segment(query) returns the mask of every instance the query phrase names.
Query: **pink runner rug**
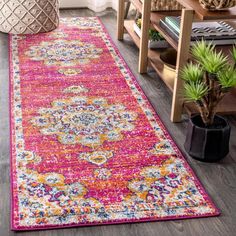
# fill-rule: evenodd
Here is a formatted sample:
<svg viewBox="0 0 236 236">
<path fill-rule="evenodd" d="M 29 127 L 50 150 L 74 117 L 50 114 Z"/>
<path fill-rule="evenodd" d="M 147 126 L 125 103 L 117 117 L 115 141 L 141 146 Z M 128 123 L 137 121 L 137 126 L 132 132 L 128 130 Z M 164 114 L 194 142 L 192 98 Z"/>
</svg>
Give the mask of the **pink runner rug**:
<svg viewBox="0 0 236 236">
<path fill-rule="evenodd" d="M 10 56 L 11 138 L 12 207 L 11 214 L 13 230 L 31 230 L 91 225 L 164 220 L 216 216 L 219 212 L 210 199 L 166 130 L 115 47 L 98 18 L 73 18 L 69 19 L 61 19 L 60 27 L 53 32 L 35 35 L 20 36 L 14 35 L 10 37 Z"/>
</svg>

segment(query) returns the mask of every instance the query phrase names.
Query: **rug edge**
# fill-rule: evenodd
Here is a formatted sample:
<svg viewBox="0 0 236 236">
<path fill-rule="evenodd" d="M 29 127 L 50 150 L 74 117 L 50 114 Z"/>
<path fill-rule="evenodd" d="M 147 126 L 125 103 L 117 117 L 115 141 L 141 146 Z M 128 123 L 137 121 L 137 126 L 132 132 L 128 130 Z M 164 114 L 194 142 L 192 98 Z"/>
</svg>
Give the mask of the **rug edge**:
<svg viewBox="0 0 236 236">
<path fill-rule="evenodd" d="M 64 228 L 83 227 L 89 227 L 113 225 L 126 224 L 140 223 L 157 222 L 171 221 L 184 220 L 189 220 L 205 218 L 215 217 L 220 215 L 220 213 L 216 213 L 214 214 L 207 214 L 195 216 L 183 216 L 172 218 L 174 217 L 165 217 L 161 219 L 139 219 L 130 221 L 124 220 L 119 220 L 111 222 L 100 222 L 102 223 L 97 222 L 92 223 L 80 224 L 74 223 L 62 225 L 53 225 L 38 227 L 18 227 L 12 226 L 11 229 L 13 231 L 28 231 L 47 230 L 60 229 Z"/>
</svg>

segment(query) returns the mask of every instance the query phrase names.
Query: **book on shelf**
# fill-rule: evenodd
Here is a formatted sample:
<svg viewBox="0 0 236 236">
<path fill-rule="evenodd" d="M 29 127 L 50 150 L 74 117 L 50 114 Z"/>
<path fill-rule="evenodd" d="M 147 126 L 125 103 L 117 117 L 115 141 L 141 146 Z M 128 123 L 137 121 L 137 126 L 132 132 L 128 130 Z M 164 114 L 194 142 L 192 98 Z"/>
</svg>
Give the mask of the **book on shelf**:
<svg viewBox="0 0 236 236">
<path fill-rule="evenodd" d="M 219 45 L 223 45 L 234 44 L 236 41 L 236 29 L 235 29 L 226 22 L 222 21 L 218 22 L 199 22 L 193 23 L 191 39 L 192 43 L 203 39 L 210 42 L 215 42 L 213 43 Z M 165 19 L 160 21 L 160 26 L 167 31 L 167 32 L 173 39 L 177 41 L 179 40 L 180 28 L 180 17 L 166 17 Z"/>
</svg>

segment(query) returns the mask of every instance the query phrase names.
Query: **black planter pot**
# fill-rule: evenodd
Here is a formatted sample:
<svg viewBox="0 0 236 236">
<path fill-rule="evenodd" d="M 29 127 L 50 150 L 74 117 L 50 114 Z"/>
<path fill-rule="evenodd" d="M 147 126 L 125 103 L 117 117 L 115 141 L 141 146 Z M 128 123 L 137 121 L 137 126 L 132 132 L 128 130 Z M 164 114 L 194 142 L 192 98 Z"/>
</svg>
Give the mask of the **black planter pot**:
<svg viewBox="0 0 236 236">
<path fill-rule="evenodd" d="M 186 140 L 184 146 L 186 150 L 189 154 L 191 156 L 195 159 L 206 162 L 214 162 L 218 161 L 223 158 L 227 155 L 229 151 L 230 127 L 227 121 L 223 118 L 219 116 L 215 116 L 215 121 L 214 119 L 215 127 L 205 128 L 202 121 L 200 116 L 198 115 L 191 118 L 188 123 Z"/>
</svg>

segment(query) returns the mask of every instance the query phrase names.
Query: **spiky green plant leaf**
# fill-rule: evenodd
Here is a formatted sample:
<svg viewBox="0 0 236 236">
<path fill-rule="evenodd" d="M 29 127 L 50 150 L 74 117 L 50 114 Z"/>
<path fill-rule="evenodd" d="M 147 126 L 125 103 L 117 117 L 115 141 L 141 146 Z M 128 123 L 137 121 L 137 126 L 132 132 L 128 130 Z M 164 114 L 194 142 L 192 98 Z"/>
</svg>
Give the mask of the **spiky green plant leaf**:
<svg viewBox="0 0 236 236">
<path fill-rule="evenodd" d="M 214 51 L 215 47 L 212 43 L 213 42 L 208 43 L 208 44 L 203 40 L 201 41 L 199 41 L 194 44 L 192 48 L 191 52 L 195 59 L 197 59 L 201 64 L 202 60 L 206 57 L 206 55 L 210 54 Z"/>
<path fill-rule="evenodd" d="M 198 81 L 202 81 L 203 77 L 203 73 L 204 73 L 200 65 L 198 64 L 193 64 L 191 61 L 190 63 L 186 65 L 183 69 L 181 73 L 181 78 L 186 81 L 192 81 L 196 82 Z"/>
<path fill-rule="evenodd" d="M 207 95 L 208 91 L 208 87 L 202 82 L 197 82 L 189 81 L 191 82 L 187 83 L 184 85 L 185 95 L 186 100 L 191 101 L 195 101 L 193 102 L 199 101 L 205 96 Z"/>
<path fill-rule="evenodd" d="M 228 57 L 229 56 L 224 56 L 224 55 L 221 50 L 220 52 L 213 51 L 203 57 L 200 62 L 204 69 L 208 72 L 214 74 L 218 73 L 219 71 L 227 65 Z"/>
<path fill-rule="evenodd" d="M 221 70 L 218 74 L 217 76 L 220 84 L 221 84 L 222 88 L 226 89 L 231 88 L 236 86 L 236 68 L 235 70 L 233 66 L 228 66 L 225 70 Z"/>
</svg>

